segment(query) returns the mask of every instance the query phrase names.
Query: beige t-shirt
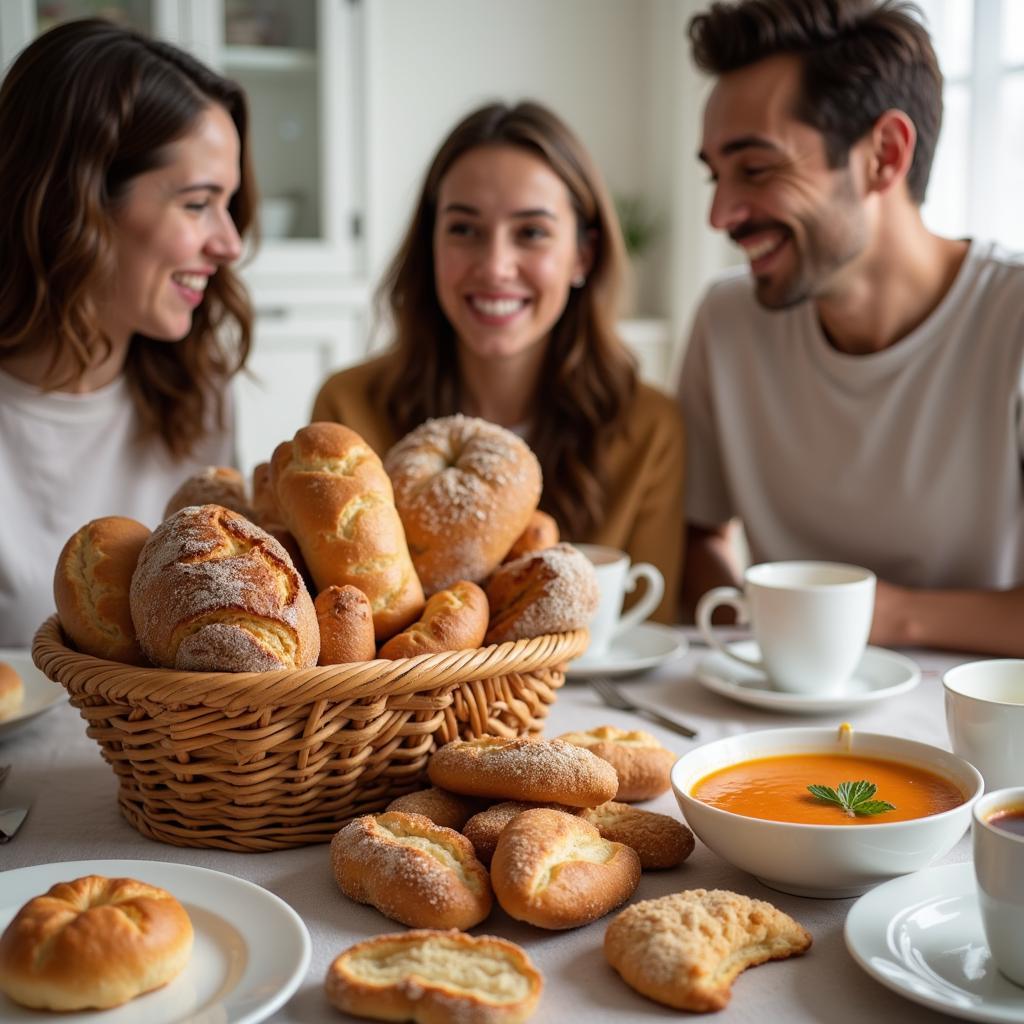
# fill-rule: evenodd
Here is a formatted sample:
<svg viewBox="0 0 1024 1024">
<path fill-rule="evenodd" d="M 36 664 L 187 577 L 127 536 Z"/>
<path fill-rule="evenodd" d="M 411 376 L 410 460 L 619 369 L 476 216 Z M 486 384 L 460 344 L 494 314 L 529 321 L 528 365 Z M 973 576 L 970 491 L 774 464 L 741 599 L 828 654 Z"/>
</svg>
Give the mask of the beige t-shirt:
<svg viewBox="0 0 1024 1024">
<path fill-rule="evenodd" d="M 868 355 L 845 355 L 828 344 L 811 303 L 775 313 L 757 305 L 747 270 L 734 272 L 712 287 L 697 313 L 679 392 L 687 423 L 687 521 L 716 527 L 737 516 L 743 521 L 753 562 L 803 558 L 838 560 L 867 566 L 889 581 L 906 586 L 1003 588 L 1024 582 L 1024 260 L 988 243 L 973 242 L 953 286 L 927 321 L 891 348 Z"/>
</svg>

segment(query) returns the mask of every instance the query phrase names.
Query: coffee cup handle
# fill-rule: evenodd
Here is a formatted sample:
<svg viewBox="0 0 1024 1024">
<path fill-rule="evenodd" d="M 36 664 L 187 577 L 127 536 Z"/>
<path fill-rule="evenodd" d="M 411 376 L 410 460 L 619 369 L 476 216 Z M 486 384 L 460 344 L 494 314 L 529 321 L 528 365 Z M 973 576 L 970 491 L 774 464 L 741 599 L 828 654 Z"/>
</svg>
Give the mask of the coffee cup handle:
<svg viewBox="0 0 1024 1024">
<path fill-rule="evenodd" d="M 713 613 L 718 606 L 725 605 L 732 607 L 736 611 L 738 625 L 746 625 L 750 622 L 749 609 L 746 598 L 738 588 L 728 586 L 715 588 L 706 592 L 699 600 L 696 611 L 696 621 L 703 637 L 710 646 L 727 657 L 750 667 L 763 671 L 765 665 L 759 660 L 742 656 L 727 648 L 715 634 L 711 621 Z"/>
<path fill-rule="evenodd" d="M 639 579 L 644 579 L 648 582 L 645 592 L 629 611 L 622 615 L 614 630 L 613 636 L 617 636 L 644 621 L 650 616 L 660 603 L 664 593 L 664 576 L 652 563 L 635 563 L 628 569 L 625 592 L 630 593 L 634 590 Z"/>
</svg>

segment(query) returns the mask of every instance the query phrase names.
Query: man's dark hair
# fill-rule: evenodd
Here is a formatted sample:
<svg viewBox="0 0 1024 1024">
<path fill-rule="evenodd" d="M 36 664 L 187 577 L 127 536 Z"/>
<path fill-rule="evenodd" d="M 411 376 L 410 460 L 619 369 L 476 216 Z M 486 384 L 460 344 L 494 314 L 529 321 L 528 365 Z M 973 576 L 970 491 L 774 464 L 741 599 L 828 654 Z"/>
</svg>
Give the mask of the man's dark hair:
<svg viewBox="0 0 1024 1024">
<path fill-rule="evenodd" d="M 914 123 L 918 139 L 906 183 L 911 197 L 919 205 L 924 199 L 942 119 L 942 75 L 929 37 L 916 6 L 903 0 L 742 0 L 734 4 L 716 0 L 706 12 L 695 16 L 688 25 L 694 60 L 702 71 L 720 76 L 774 55 L 796 55 L 802 62 L 802 88 L 794 115 L 823 134 L 829 165 L 834 168 L 846 165 L 852 145 L 868 133 L 879 116 L 891 108 L 903 111 Z"/>
</svg>

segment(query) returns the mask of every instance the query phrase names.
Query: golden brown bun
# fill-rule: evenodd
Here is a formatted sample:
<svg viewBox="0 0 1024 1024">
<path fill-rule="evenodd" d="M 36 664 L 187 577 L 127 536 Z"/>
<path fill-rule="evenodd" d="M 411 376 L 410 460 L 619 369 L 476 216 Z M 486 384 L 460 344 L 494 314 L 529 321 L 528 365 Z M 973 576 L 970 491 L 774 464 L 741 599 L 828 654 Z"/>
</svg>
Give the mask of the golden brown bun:
<svg viewBox="0 0 1024 1024">
<path fill-rule="evenodd" d="M 366 815 L 350 821 L 334 837 L 331 844 L 332 867 L 339 888 L 348 898 L 372 905 L 384 915 L 411 927 L 470 929 L 488 917 L 492 904 L 492 893 L 487 871 L 478 863 L 468 840 L 456 831 L 439 826 L 422 815 L 393 811 L 378 815 Z"/>
<path fill-rule="evenodd" d="M 569 544 L 562 543 L 502 565 L 487 583 L 486 592 L 490 606 L 491 620 L 484 642 L 491 644 L 584 628 L 596 610 L 599 596 L 594 568 L 585 556 Z"/>
<path fill-rule="evenodd" d="M 488 604 L 484 592 L 473 582 L 461 581 L 429 597 L 420 619 L 381 646 L 379 657 L 387 659 L 409 658 L 419 655 L 475 648 L 481 646 L 488 623 Z"/>
<path fill-rule="evenodd" d="M 279 543 L 244 517 L 217 505 L 185 507 L 163 522 L 144 546 L 132 582 L 130 596 L 132 616 L 143 650 L 155 665 L 195 671 L 259 671 L 314 667 L 319 653 L 319 633 L 313 603 L 298 572 Z"/>
<path fill-rule="evenodd" d="M 643 870 L 672 868 L 679 865 L 692 853 L 695 843 L 693 834 L 688 827 L 670 816 L 644 810 L 613 801 L 596 807 L 581 810 L 578 815 L 595 826 L 603 838 L 628 845 L 636 851 Z"/>
<path fill-rule="evenodd" d="M 563 733 L 559 738 L 572 744 L 584 747 L 613 766 L 619 776 L 619 789 L 614 799 L 620 801 L 639 801 L 653 798 L 669 790 L 671 769 L 677 758 L 673 752 L 662 746 L 655 736 L 642 730 L 625 730 L 607 724 L 582 732 Z"/>
<path fill-rule="evenodd" d="M 0 662 L 0 721 L 16 713 L 21 708 L 24 692 L 24 686 L 21 677 L 13 667 L 5 662 Z"/>
<path fill-rule="evenodd" d="M 377 642 L 385 641 L 417 618 L 425 604 L 422 589 L 410 558 L 402 523 L 394 504 L 391 484 L 376 454 L 357 433 L 337 423 L 314 423 L 297 431 L 293 440 L 277 446 L 271 461 L 271 479 L 286 525 L 298 542 L 318 590 L 334 585 L 352 585 L 363 591 L 371 602 Z"/>
<path fill-rule="evenodd" d="M 270 462 L 260 462 L 254 467 L 252 475 L 252 508 L 257 523 L 267 530 L 267 524 L 280 526 L 284 525 L 284 515 L 277 501 L 272 482 Z"/>
<path fill-rule="evenodd" d="M 18 912 L 0 938 L 0 989 L 16 1002 L 31 1008 L 66 1011 L 111 1008 L 167 983 L 182 970 L 190 958 L 194 929 L 181 903 L 164 890 L 129 878 L 108 878 L 92 875 L 52 886 L 46 894 L 30 900 Z"/>
<path fill-rule="evenodd" d="M 479 860 L 486 865 L 490 864 L 500 835 L 511 821 L 526 810 L 541 807 L 559 810 L 572 814 L 581 814 L 581 809 L 553 803 L 543 804 L 518 801 L 505 801 L 491 806 L 474 815 L 465 822 L 461 830 L 472 844 Z"/>
<path fill-rule="evenodd" d="M 386 806 L 386 811 L 400 811 L 405 813 L 422 815 L 438 825 L 461 832 L 467 822 L 482 809 L 483 802 L 472 798 L 458 795 L 436 787 L 431 787 L 426 789 L 398 797 Z"/>
<path fill-rule="evenodd" d="M 463 579 L 481 582 L 495 569 L 525 528 L 541 494 L 541 472 L 539 462 L 524 441 L 511 432 L 484 420 L 457 415 L 426 421 L 392 447 L 383 461 L 394 485 L 395 501 L 405 527 L 413 560 L 426 593 L 431 594 Z"/>
<path fill-rule="evenodd" d="M 147 664 L 131 615 L 129 595 L 132 577 L 142 550 L 150 535 L 149 529 L 133 519 L 112 516 L 95 519 L 79 529 L 66 543 L 58 559 L 54 579 L 54 598 L 63 630 L 79 651 L 100 658 L 137 665 Z"/>
<path fill-rule="evenodd" d="M 195 505 L 217 504 L 236 512 L 255 522 L 253 510 L 247 496 L 245 481 L 240 472 L 232 467 L 209 466 L 201 471 L 187 478 L 170 497 L 164 509 L 164 520 L 182 508 Z"/>
<path fill-rule="evenodd" d="M 486 736 L 470 740 L 455 740 L 438 749 L 428 761 L 428 776 L 433 784 L 458 793 L 501 800 L 517 800 L 538 803 L 558 803 L 575 807 L 596 806 L 612 798 L 618 786 L 617 774 L 609 764 L 584 749 L 561 741 L 526 738 L 502 738 Z"/>
<path fill-rule="evenodd" d="M 346 585 L 329 587 L 317 595 L 314 603 L 320 632 L 320 665 L 339 664 L 372 660 L 377 656 L 372 615 L 369 600 L 358 588 Z"/>
<path fill-rule="evenodd" d="M 360 1017 L 390 1021 L 412 1021 L 416 1024 L 518 1024 L 533 1015 L 543 987 L 542 977 L 520 946 L 493 936 L 472 937 L 458 931 L 423 930 L 377 936 L 356 944 L 339 955 L 328 968 L 325 985 L 328 1000 L 340 1011 Z"/>
<path fill-rule="evenodd" d="M 532 514 L 527 526 L 508 552 L 503 560 L 505 562 L 513 561 L 528 554 L 546 549 L 553 546 L 559 542 L 560 536 L 559 530 L 556 520 L 546 512 L 536 509 Z"/>
<path fill-rule="evenodd" d="M 595 827 L 581 818 L 555 810 L 539 808 L 525 811 L 513 819 L 501 833 L 491 864 L 491 879 L 497 901 L 510 916 L 547 929 L 566 929 L 584 925 L 606 914 L 631 896 L 640 880 L 641 868 L 637 854 L 630 847 L 603 839 Z"/>
<path fill-rule="evenodd" d="M 725 890 L 694 889 L 636 903 L 619 914 L 605 932 L 604 949 L 607 960 L 630 986 L 649 998 L 675 1008 L 696 1012 L 719 1011 L 729 1003 L 731 981 L 748 966 L 805 953 L 813 939 L 797 922 L 771 904 Z"/>
</svg>

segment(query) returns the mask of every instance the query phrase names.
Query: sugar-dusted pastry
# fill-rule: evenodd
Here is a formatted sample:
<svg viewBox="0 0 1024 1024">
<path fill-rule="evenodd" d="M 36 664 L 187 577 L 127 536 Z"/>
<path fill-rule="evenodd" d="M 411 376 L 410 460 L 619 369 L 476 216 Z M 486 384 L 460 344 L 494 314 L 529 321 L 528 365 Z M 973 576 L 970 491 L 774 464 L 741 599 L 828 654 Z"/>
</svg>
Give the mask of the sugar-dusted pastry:
<svg viewBox="0 0 1024 1024">
<path fill-rule="evenodd" d="M 504 801 L 493 805 L 475 814 L 465 822 L 461 830 L 473 845 L 479 860 L 486 865 L 490 864 L 501 833 L 512 820 L 524 811 L 538 807 L 545 807 L 563 811 L 571 814 L 582 813 L 580 809 L 561 804 L 549 803 L 544 804 L 519 801 Z"/>
<path fill-rule="evenodd" d="M 670 771 L 678 756 L 660 744 L 656 737 L 644 730 L 625 730 L 609 725 L 602 725 L 586 731 L 563 733 L 558 739 L 586 748 L 615 767 L 619 780 L 619 788 L 615 797 L 617 801 L 636 801 L 652 799 L 670 788 Z"/>
<path fill-rule="evenodd" d="M 386 811 L 401 811 L 407 813 L 423 815 L 438 825 L 458 831 L 462 831 L 467 822 L 483 808 L 483 801 L 453 793 L 436 787 L 431 787 L 398 797 L 386 806 Z"/>
<path fill-rule="evenodd" d="M 769 903 L 725 890 L 693 889 L 637 903 L 620 913 L 606 930 L 604 944 L 606 958 L 629 985 L 647 997 L 674 1008 L 697 1012 L 721 1010 L 730 1000 L 732 980 L 745 968 L 776 959 L 783 959 L 806 952 L 812 941 L 810 934 L 792 918 Z"/>
<path fill-rule="evenodd" d="M 597 807 L 580 811 L 579 815 L 597 828 L 603 838 L 628 845 L 637 852 L 643 869 L 665 869 L 678 866 L 692 853 L 695 843 L 693 834 L 687 826 L 670 816 L 645 810 L 614 801 L 610 801 Z"/>
</svg>

